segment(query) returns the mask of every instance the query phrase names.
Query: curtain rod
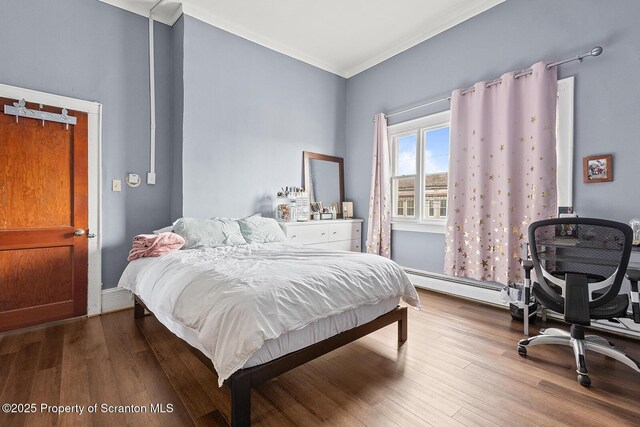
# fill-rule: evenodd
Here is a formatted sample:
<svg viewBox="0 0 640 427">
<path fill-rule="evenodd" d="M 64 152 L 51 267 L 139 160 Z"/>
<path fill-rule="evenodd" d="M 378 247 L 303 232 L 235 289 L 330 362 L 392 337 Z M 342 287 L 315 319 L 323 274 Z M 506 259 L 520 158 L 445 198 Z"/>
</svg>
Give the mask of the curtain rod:
<svg viewBox="0 0 640 427">
<path fill-rule="evenodd" d="M 585 57 L 594 56 L 598 56 L 602 53 L 603 48 L 599 46 L 594 46 L 590 51 L 578 54 L 572 57 L 567 58 L 554 62 L 550 63 L 545 67 L 548 69 L 559 66 L 559 65 L 574 61 L 582 61 Z M 442 102 L 451 100 L 451 96 L 447 96 L 442 98 L 434 100 L 409 108 L 388 114 L 385 115 L 387 118 L 409 112 L 421 108 Z M 514 78 L 519 78 L 530 74 L 534 71 L 531 69 L 526 69 L 514 75 Z M 501 83 L 503 81 L 499 78 L 488 82 L 485 87 L 490 87 Z M 467 93 L 474 92 L 474 87 L 462 90 L 461 94 L 463 95 Z"/>
</svg>

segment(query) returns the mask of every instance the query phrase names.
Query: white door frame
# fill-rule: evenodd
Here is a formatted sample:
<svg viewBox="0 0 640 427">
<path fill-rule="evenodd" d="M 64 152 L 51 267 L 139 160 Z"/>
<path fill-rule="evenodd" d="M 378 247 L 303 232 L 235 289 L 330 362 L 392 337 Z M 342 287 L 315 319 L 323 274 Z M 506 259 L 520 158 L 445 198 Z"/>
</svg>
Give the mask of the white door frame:
<svg viewBox="0 0 640 427">
<path fill-rule="evenodd" d="M 62 96 L 6 85 L 0 83 L 0 97 L 15 99 L 24 99 L 28 102 L 36 103 L 88 113 L 88 208 L 89 230 L 97 236 L 92 239 L 88 239 L 88 297 L 87 312 L 89 316 L 101 314 L 101 294 L 102 290 L 101 273 L 101 239 L 102 229 L 101 198 L 102 190 L 101 175 L 101 145 L 102 123 L 102 104 L 95 102 Z M 3 114 L 4 106 L 0 106 L 0 114 Z"/>
</svg>

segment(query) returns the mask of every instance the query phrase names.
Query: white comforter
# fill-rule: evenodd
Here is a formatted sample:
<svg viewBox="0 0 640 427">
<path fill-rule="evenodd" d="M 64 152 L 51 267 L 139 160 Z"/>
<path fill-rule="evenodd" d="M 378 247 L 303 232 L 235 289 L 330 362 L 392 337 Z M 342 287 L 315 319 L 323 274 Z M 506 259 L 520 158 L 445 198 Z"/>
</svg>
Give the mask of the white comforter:
<svg viewBox="0 0 640 427">
<path fill-rule="evenodd" d="M 270 243 L 178 251 L 158 258 L 146 258 L 132 261 L 122 275 L 118 286 L 128 289 L 140 296 L 152 311 L 162 313 L 196 332 L 202 345 L 212 357 L 212 361 L 219 377 L 219 385 L 243 365 L 268 339 L 274 339 L 287 332 L 301 328 L 319 319 L 364 305 L 377 303 L 390 297 L 399 296 L 410 305 L 419 308 L 419 300 L 415 289 L 402 269 L 396 263 L 380 256 L 349 252 L 314 249 L 286 244 Z"/>
</svg>

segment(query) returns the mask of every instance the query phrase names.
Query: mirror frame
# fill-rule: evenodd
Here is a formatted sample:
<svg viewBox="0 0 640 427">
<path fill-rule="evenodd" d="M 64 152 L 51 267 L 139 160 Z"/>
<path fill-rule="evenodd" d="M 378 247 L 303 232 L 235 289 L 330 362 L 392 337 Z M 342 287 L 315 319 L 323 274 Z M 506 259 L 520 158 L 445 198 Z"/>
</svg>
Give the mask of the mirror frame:
<svg viewBox="0 0 640 427">
<path fill-rule="evenodd" d="M 344 193 L 344 159 L 340 157 L 336 157 L 322 154 L 305 151 L 303 151 L 303 185 L 306 192 L 310 187 L 310 160 L 314 159 L 338 163 L 339 173 L 340 201 L 339 212 L 337 215 L 338 219 L 343 217 L 342 204 L 345 200 Z"/>
</svg>

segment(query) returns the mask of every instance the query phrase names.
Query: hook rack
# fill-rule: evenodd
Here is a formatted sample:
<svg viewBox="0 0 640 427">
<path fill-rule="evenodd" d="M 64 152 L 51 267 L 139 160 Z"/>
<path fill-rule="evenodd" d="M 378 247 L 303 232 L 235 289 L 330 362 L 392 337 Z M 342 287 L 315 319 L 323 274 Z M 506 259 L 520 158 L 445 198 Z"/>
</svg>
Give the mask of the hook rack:
<svg viewBox="0 0 640 427">
<path fill-rule="evenodd" d="M 64 107 L 60 114 L 26 108 L 26 101 L 22 99 L 18 102 L 14 102 L 13 105 L 4 105 L 4 113 L 8 115 L 14 115 L 16 119 L 16 123 L 18 123 L 20 117 L 24 117 L 34 119 L 41 120 L 44 127 L 44 121 L 48 121 L 66 124 L 66 129 L 68 129 L 69 125 L 75 125 L 77 122 L 77 118 L 73 116 L 69 116 L 67 111 Z"/>
</svg>

